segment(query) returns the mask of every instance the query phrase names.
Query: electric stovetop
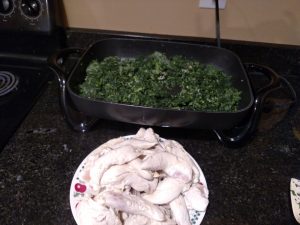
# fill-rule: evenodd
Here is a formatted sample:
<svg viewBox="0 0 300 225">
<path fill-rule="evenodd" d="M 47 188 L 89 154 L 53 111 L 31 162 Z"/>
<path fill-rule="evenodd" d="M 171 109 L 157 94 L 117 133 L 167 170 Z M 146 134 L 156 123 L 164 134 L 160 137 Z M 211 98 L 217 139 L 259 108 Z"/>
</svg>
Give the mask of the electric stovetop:
<svg viewBox="0 0 300 225">
<path fill-rule="evenodd" d="M 49 71 L 45 68 L 41 67 L 33 67 L 4 65 L 0 65 L 0 149 L 2 149 L 21 122 L 30 110 L 45 86 L 50 77 Z"/>
</svg>

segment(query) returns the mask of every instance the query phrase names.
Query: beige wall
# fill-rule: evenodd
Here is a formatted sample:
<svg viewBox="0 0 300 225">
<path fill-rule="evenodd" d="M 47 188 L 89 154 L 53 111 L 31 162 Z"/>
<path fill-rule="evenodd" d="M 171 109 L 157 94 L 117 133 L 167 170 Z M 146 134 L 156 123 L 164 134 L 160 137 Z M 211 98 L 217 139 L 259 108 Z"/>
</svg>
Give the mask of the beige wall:
<svg viewBox="0 0 300 225">
<path fill-rule="evenodd" d="M 185 36 L 204 37 L 215 38 L 215 17 L 214 10 L 210 9 L 202 9 L 198 8 L 198 0 L 95 0 L 63 0 L 65 9 L 68 27 L 100 29 L 118 31 L 124 31 L 155 34 L 161 34 Z M 220 14 L 221 24 L 221 37 L 225 39 L 242 40 L 249 41 L 296 45 L 300 45 L 300 0 L 227 0 L 227 5 L 225 10 L 221 10 Z"/>
</svg>

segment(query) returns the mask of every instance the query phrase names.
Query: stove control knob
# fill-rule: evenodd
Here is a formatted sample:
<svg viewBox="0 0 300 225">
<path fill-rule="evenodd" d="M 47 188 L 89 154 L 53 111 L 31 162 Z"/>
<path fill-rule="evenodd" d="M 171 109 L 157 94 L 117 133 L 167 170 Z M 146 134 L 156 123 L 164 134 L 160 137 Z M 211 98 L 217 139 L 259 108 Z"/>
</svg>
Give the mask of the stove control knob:
<svg viewBox="0 0 300 225">
<path fill-rule="evenodd" d="M 0 16 L 1 14 L 3 15 L 7 15 L 11 13 L 13 9 L 14 5 L 12 0 L 0 0 Z"/>
<path fill-rule="evenodd" d="M 42 9 L 41 6 L 41 2 L 38 0 L 22 0 L 21 3 L 21 9 L 24 15 L 30 18 L 37 18 L 40 14 Z"/>
</svg>

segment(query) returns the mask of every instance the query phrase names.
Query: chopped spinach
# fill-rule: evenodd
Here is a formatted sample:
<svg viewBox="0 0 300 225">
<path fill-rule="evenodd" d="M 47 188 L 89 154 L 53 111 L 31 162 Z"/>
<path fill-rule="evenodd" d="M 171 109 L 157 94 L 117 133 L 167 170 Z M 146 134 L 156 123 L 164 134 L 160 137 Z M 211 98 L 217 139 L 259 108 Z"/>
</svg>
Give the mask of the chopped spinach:
<svg viewBox="0 0 300 225">
<path fill-rule="evenodd" d="M 84 82 L 79 86 L 81 95 L 89 98 L 98 99 L 109 102 L 129 104 L 149 107 L 175 109 L 181 109 L 201 111 L 236 111 L 240 98 L 240 91 L 232 87 L 231 81 L 231 77 L 214 66 L 201 64 L 194 60 L 187 59 L 179 55 L 168 58 L 165 54 L 159 52 L 155 52 L 147 57 L 129 58 L 120 58 L 115 56 L 107 57 L 100 61 L 96 60 L 91 61 L 86 70 L 87 75 Z"/>
</svg>

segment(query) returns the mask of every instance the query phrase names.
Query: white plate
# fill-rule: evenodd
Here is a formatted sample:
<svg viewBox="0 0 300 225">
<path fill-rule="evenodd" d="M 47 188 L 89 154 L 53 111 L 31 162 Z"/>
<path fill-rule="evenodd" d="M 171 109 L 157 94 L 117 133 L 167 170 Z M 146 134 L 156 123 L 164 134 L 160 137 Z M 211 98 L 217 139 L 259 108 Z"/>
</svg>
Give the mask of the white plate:
<svg viewBox="0 0 300 225">
<path fill-rule="evenodd" d="M 297 178 L 292 178 L 290 182 L 290 191 L 291 203 L 294 216 L 297 222 L 300 223 L 300 180 L 296 179 Z"/>
<path fill-rule="evenodd" d="M 80 202 L 84 195 L 84 193 L 88 192 L 87 188 L 88 184 L 87 186 L 84 181 L 80 179 L 80 174 L 83 170 L 86 163 L 87 159 L 95 150 L 94 150 L 83 160 L 77 169 L 74 175 L 71 183 L 70 192 L 70 204 L 72 213 L 75 220 L 78 225 L 80 225 L 78 221 L 77 215 L 76 212 L 76 205 Z M 189 214 L 191 222 L 192 225 L 200 225 L 204 217 L 206 211 L 202 212 L 204 211 L 189 210 Z M 207 183 L 203 173 L 199 165 L 198 164 L 191 155 L 187 152 L 187 153 L 193 161 L 197 167 L 199 171 L 199 179 L 202 184 L 206 187 L 207 187 Z M 130 136 L 124 136 L 124 138 L 131 138 L 131 134 Z M 160 142 L 161 141 L 165 140 L 162 138 L 160 138 Z"/>
</svg>

